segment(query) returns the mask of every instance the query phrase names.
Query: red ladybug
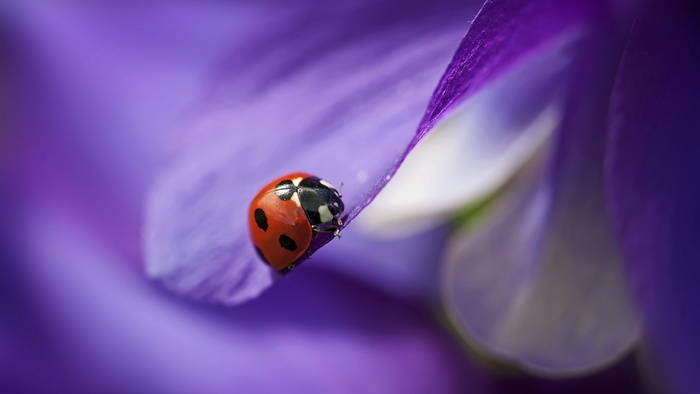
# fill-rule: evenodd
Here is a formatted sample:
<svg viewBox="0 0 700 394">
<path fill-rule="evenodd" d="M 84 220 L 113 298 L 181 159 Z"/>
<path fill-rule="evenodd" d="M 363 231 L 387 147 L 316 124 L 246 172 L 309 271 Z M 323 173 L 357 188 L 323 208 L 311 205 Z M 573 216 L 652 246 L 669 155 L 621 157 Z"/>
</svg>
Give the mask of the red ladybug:
<svg viewBox="0 0 700 394">
<path fill-rule="evenodd" d="M 281 177 L 264 186 L 252 200 L 249 210 L 249 226 L 251 238 L 256 251 L 262 260 L 278 271 L 287 272 L 294 268 L 297 260 L 308 251 L 312 239 L 320 232 L 331 232 L 338 237 L 342 222 L 340 216 L 345 208 L 340 192 L 329 183 L 313 175 L 299 172 Z"/>
</svg>

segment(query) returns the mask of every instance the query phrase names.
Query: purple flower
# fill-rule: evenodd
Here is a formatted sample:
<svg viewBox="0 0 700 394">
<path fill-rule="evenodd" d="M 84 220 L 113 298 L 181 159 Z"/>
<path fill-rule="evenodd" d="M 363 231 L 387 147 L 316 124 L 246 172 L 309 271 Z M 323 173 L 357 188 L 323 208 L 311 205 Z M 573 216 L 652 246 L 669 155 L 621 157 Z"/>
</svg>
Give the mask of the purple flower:
<svg viewBox="0 0 700 394">
<path fill-rule="evenodd" d="M 335 10 L 303 5 L 199 3 L 155 4 L 43 4 L 20 2 L 6 7 L 8 24 L 3 34 L 3 50 L 13 95 L 7 115 L 14 131 L 7 201 L 2 208 L 13 232 L 3 232 L 9 242 L 3 288 L 8 294 L 2 320 L 2 388 L 9 392 L 122 392 L 126 393 L 259 392 L 458 392 L 482 386 L 468 361 L 425 309 L 334 273 L 311 269 L 299 272 L 259 298 L 237 308 L 214 307 L 185 301 L 151 282 L 144 276 L 142 236 L 144 200 L 168 145 L 172 144 L 190 111 L 198 113 L 200 99 L 233 89 L 251 101 L 257 97 L 229 79 L 229 72 L 260 72 L 260 78 L 275 74 L 272 66 L 291 73 L 296 65 L 262 58 L 286 47 L 269 48 L 251 38 L 273 44 L 287 28 L 311 26 L 336 36 L 328 37 L 311 32 L 292 49 L 308 52 L 302 57 L 277 56 L 285 62 L 321 58 L 334 46 L 353 39 L 353 22 L 378 26 L 372 37 L 387 46 L 401 40 L 384 40 L 382 22 L 410 25 L 412 15 L 429 16 L 416 10 L 394 22 L 386 9 Z M 252 168 L 240 172 L 241 196 L 269 176 Z M 449 40 L 438 46 L 444 64 L 461 33 L 453 26 Z M 246 79 L 249 88 L 274 92 L 275 79 Z M 233 130 L 242 141 L 255 130 Z M 245 169 L 248 159 L 241 158 L 234 168 Z M 267 136 L 284 135 L 283 130 L 272 130 Z M 441 75 L 436 62 L 433 78 Z M 468 19 L 471 11 L 460 11 Z M 321 12 L 315 17 L 304 12 Z"/>
<path fill-rule="evenodd" d="M 481 42 L 491 27 L 497 36 L 486 43 L 512 42 L 525 36 L 518 28 L 548 36 L 549 45 L 542 45 L 530 61 L 507 63 L 514 70 L 499 77 L 472 99 L 482 102 L 454 108 L 442 120 L 450 130 L 436 130 L 441 135 L 472 134 L 460 141 L 488 140 L 489 144 L 463 148 L 452 163 L 461 164 L 444 177 L 436 176 L 431 185 L 440 185 L 439 192 L 410 198 L 400 208 L 411 213 L 392 212 L 372 227 L 393 223 L 420 225 L 456 212 L 455 195 L 462 197 L 461 203 L 477 201 L 500 185 L 481 181 L 475 171 L 463 170 L 472 150 L 520 151 L 511 147 L 530 147 L 529 162 L 487 207 L 492 214 L 454 235 L 448 245 L 442 275 L 442 293 L 454 320 L 471 341 L 533 373 L 560 376 L 602 367 L 629 352 L 638 342 L 637 311 L 642 315 L 642 337 L 658 386 L 670 392 L 696 392 L 698 383 L 693 372 L 697 343 L 696 295 L 688 282 L 699 270 L 685 232 L 693 233 L 698 185 L 689 179 L 698 161 L 696 137 L 698 101 L 692 97 L 700 80 L 696 45 L 690 41 L 697 35 L 698 9 L 687 2 L 611 3 L 590 1 L 577 11 L 573 2 L 556 5 L 543 1 L 509 4 L 497 2 L 485 4 L 447 72 L 434 102 L 437 108 L 442 100 L 450 103 L 468 96 L 473 70 L 470 55 L 479 60 Z M 551 122 L 540 123 L 549 106 L 531 103 L 543 96 L 551 79 L 564 86 L 563 99 L 553 92 L 554 114 Z M 533 15 L 543 19 L 569 14 L 586 15 L 558 32 L 543 32 Z M 406 194 L 417 172 L 410 172 L 400 183 L 401 172 L 389 186 L 392 197 Z M 522 116 L 520 129 L 483 115 L 484 102 L 494 116 Z M 489 128 L 491 141 L 469 128 L 475 124 Z M 517 130 L 511 140 L 493 136 L 495 130 Z M 393 210 L 384 201 L 369 208 L 379 214 Z M 503 165 L 525 162 L 517 154 Z M 441 209 L 419 207 L 442 201 Z M 538 145 L 539 133 L 552 136 Z M 563 73 L 556 69 L 564 58 Z M 492 177 L 501 173 L 490 167 Z M 523 88 L 524 77 L 532 83 Z M 628 285 L 636 299 L 627 294 Z M 528 27 L 517 23 L 527 19 Z"/>
<path fill-rule="evenodd" d="M 488 2 L 463 36 L 481 5 L 476 2 L 364 2 L 341 5 L 310 1 L 232 4 L 218 2 L 132 5 L 11 4 L 5 7 L 3 41 L 11 98 L 7 113 L 14 146 L 7 168 L 6 241 L 8 309 L 0 333 L 9 350 L 3 358 L 3 385 L 19 391 L 216 392 L 505 392 L 513 388 L 477 373 L 427 311 L 425 301 L 434 300 L 436 259 L 451 232 L 440 224 L 463 204 L 492 194 L 512 173 L 530 162 L 503 203 L 470 234 L 450 235 L 442 291 L 459 327 L 497 355 L 540 373 L 584 372 L 623 355 L 636 341 L 637 323 L 613 250 L 618 248 L 603 212 L 613 205 L 624 257 L 639 252 L 638 227 L 625 224 L 640 217 L 622 198 L 640 185 L 623 186 L 638 175 L 615 177 L 630 144 L 618 144 L 628 126 L 612 126 L 613 142 L 608 143 L 609 94 L 624 95 L 626 67 L 639 50 L 673 51 L 674 46 L 652 45 L 637 33 L 627 36 L 633 17 L 650 24 L 652 10 L 599 1 Z M 478 193 L 462 186 L 458 173 L 434 173 L 436 180 L 452 179 L 442 201 L 408 210 L 430 229 L 406 239 L 387 242 L 364 236 L 352 226 L 284 281 L 258 260 L 248 240 L 245 215 L 249 199 L 261 185 L 287 171 L 311 171 L 337 184 L 343 182 L 348 224 L 369 205 L 422 138 L 442 131 L 450 138 L 472 137 L 466 157 L 486 168 Z M 598 380 L 555 383 L 527 380 L 531 391 L 615 389 L 612 381 L 621 370 L 624 387 L 641 390 L 633 367 L 623 363 Z M 689 338 L 681 323 L 675 343 L 650 322 L 649 340 L 667 371 L 683 371 L 672 363 L 693 360 L 676 345 Z M 626 125 L 625 114 L 637 114 L 637 99 L 621 103 L 620 124 Z M 661 259 L 650 260 L 639 283 L 655 278 Z M 458 128 L 480 117 L 489 133 Z M 691 386 L 688 375 L 668 373 L 681 390 Z M 563 246 L 559 258 L 540 258 L 549 245 Z M 610 157 L 612 177 L 603 179 L 603 161 Z M 687 85 L 666 91 L 672 103 Z M 554 319 L 545 319 L 550 306 L 560 308 Z M 642 315 L 660 302 L 641 303 Z M 661 162 L 641 175 L 660 174 Z M 475 287 L 468 279 L 473 273 L 483 274 Z M 651 71 L 668 63 L 645 62 Z M 515 264 L 516 253 L 527 257 L 527 263 Z M 554 341 L 535 336 L 544 328 Z M 312 252 L 330 240 L 316 239 Z M 145 272 L 170 292 L 145 279 Z M 229 305 L 208 306 L 188 299 Z M 609 206 L 602 191 L 611 189 Z M 564 293 L 560 303 L 547 301 Z"/>
</svg>

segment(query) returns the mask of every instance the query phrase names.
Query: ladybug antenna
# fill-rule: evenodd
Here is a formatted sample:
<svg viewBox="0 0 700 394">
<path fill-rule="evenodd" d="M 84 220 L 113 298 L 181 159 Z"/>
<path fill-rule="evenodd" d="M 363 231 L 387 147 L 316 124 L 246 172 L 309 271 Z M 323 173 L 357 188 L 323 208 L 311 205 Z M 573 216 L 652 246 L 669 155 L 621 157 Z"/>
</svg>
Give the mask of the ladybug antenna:
<svg viewBox="0 0 700 394">
<path fill-rule="evenodd" d="M 338 192 L 339 192 L 340 197 L 342 197 L 342 188 L 344 184 L 345 183 L 341 181 L 340 184 Z"/>
</svg>

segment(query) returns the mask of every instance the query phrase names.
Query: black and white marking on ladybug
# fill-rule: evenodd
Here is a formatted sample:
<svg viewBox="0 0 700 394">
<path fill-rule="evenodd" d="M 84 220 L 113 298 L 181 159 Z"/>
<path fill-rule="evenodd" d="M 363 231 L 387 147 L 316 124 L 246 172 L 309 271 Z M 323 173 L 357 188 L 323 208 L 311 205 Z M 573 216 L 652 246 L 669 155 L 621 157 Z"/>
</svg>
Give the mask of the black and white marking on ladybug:
<svg viewBox="0 0 700 394">
<path fill-rule="evenodd" d="M 275 194 L 283 201 L 291 200 L 304 210 L 314 230 L 318 232 L 333 232 L 337 235 L 342 222 L 338 216 L 343 212 L 344 208 L 340 192 L 328 182 L 315 176 L 308 177 L 299 177 L 282 181 L 275 188 Z"/>
</svg>

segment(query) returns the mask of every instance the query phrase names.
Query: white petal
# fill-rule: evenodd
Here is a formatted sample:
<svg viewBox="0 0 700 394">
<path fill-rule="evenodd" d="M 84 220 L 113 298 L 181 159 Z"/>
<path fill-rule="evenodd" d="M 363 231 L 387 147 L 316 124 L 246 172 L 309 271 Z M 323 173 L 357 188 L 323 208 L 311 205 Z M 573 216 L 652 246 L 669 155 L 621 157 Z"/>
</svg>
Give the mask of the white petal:
<svg viewBox="0 0 700 394">
<path fill-rule="evenodd" d="M 443 298 L 453 320 L 470 340 L 482 348 L 517 364 L 528 371 L 549 376 L 563 376 L 585 372 L 607 365 L 625 355 L 638 339 L 638 320 L 631 300 L 628 294 L 616 245 L 603 210 L 594 203 L 596 199 L 585 195 L 577 201 L 570 200 L 551 211 L 553 195 L 538 178 L 539 171 L 535 170 L 523 176 L 495 214 L 476 230 L 459 232 L 449 246 L 442 278 Z"/>
</svg>

